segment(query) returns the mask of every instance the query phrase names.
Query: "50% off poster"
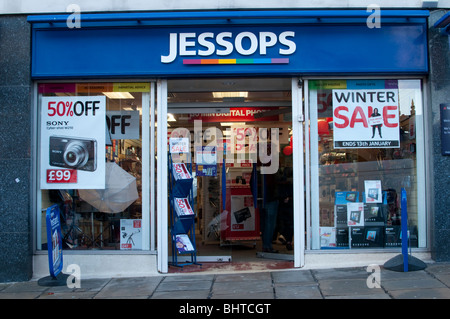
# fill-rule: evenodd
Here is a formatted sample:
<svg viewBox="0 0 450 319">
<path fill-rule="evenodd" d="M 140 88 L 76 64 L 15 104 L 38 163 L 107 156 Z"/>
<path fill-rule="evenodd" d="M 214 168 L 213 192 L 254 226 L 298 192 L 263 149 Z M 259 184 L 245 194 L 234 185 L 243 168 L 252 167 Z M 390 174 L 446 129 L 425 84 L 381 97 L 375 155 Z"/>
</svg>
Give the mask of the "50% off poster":
<svg viewBox="0 0 450 319">
<path fill-rule="evenodd" d="M 106 96 L 56 97 L 42 97 L 41 101 L 40 176 L 40 183 L 41 189 L 105 189 L 105 143 L 106 121 Z"/>
</svg>

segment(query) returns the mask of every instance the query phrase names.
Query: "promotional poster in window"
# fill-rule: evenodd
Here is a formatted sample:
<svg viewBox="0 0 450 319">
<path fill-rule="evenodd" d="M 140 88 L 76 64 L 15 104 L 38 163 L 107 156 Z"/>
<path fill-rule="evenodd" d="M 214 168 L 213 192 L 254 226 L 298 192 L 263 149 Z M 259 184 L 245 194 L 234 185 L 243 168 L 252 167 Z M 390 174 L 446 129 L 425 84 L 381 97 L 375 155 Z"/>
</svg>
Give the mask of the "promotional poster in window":
<svg viewBox="0 0 450 319">
<path fill-rule="evenodd" d="M 338 149 L 355 148 L 398 148 L 400 144 L 399 110 L 398 93 L 398 89 L 371 89 L 345 90 L 335 89 L 332 91 L 333 99 L 333 129 L 334 148 Z"/>
<path fill-rule="evenodd" d="M 106 96 L 79 96 L 73 97 L 63 96 L 41 97 L 41 126 L 40 183 L 41 189 L 105 189 L 105 153 L 106 119 Z"/>
</svg>

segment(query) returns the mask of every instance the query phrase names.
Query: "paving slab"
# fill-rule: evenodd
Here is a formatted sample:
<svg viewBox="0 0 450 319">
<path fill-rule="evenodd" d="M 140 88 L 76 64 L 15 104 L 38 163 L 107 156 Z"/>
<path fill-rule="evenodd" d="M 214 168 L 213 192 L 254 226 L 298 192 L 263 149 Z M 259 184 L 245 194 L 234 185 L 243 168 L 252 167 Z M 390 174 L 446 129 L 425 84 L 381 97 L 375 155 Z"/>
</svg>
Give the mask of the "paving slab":
<svg viewBox="0 0 450 319">
<path fill-rule="evenodd" d="M 133 295 L 121 296 L 101 296 L 96 295 L 93 299 L 104 299 L 102 300 L 109 299 L 133 299 L 131 300 L 140 299 L 149 299 L 149 296 L 145 295 L 136 295 L 138 296 Z"/>
<path fill-rule="evenodd" d="M 365 279 L 369 276 L 369 272 L 366 271 L 366 268 L 358 267 L 356 268 L 349 268 L 325 269 L 321 269 L 311 270 L 314 277 L 318 280 L 322 280 L 333 279 L 333 280 L 340 279 L 355 279 L 359 278 L 361 279 Z"/>
<path fill-rule="evenodd" d="M 293 285 L 295 284 L 287 285 L 286 284 L 280 285 L 276 285 L 274 291 L 275 289 L 275 295 L 276 299 L 324 299 L 317 284 L 311 285 L 307 285 L 303 283 L 302 285 Z"/>
<path fill-rule="evenodd" d="M 424 270 L 413 271 L 405 272 L 399 272 L 383 269 L 381 269 L 380 276 L 381 281 L 386 280 L 400 280 L 421 279 L 425 279 L 432 278 L 429 273 L 428 273 Z"/>
<path fill-rule="evenodd" d="M 17 282 L 10 285 L 1 291 L 3 293 L 28 292 L 41 292 L 45 291 L 50 288 L 46 286 L 40 286 L 37 281 L 29 281 L 25 282 Z"/>
<path fill-rule="evenodd" d="M 132 296 L 150 296 L 154 291 L 161 281 L 163 277 L 138 277 L 134 278 L 114 278 L 110 280 L 107 284 L 94 298 L 114 298 Z"/>
<path fill-rule="evenodd" d="M 450 263 L 435 263 L 431 264 L 428 264 L 426 269 L 424 270 L 427 272 L 434 274 L 450 274 Z"/>
<path fill-rule="evenodd" d="M 0 283 L 0 292 L 10 286 L 12 283 Z"/>
<path fill-rule="evenodd" d="M 436 279 L 430 277 L 425 279 L 415 279 L 413 278 L 409 279 L 387 280 L 381 280 L 381 286 L 389 292 L 396 290 L 407 290 L 418 289 L 441 288 L 448 288 L 442 283 Z"/>
<path fill-rule="evenodd" d="M 255 299 L 387 299 L 450 299 L 450 263 L 439 263 L 430 265 L 424 270 L 404 273 L 391 271 L 381 267 L 381 288 L 367 288 L 367 280 L 372 273 L 367 272 L 365 267 L 334 269 L 322 269 L 308 270 L 304 269 L 278 270 L 259 272 L 246 272 L 210 274 L 188 274 L 133 278 L 121 278 L 89 279 L 81 280 L 81 288 L 69 288 L 65 286 L 53 287 L 39 286 L 37 281 L 0 284 L 0 299 L 125 299 L 129 298 L 136 299 L 228 299 L 232 300 Z"/>
<path fill-rule="evenodd" d="M 407 290 L 409 289 L 392 291 L 389 292 L 392 297 L 396 299 L 450 299 L 450 290 L 447 288 L 435 288 L 431 289 L 417 289 Z"/>
<path fill-rule="evenodd" d="M 380 293 L 378 294 L 374 294 L 364 295 L 360 294 L 356 295 L 349 295 L 331 296 L 326 296 L 325 299 L 392 299 L 388 294 L 384 293 Z"/>
<path fill-rule="evenodd" d="M 237 281 L 215 282 L 212 289 L 213 295 L 220 294 L 238 294 L 243 295 L 247 294 L 264 293 L 269 293 L 273 294 L 273 288 L 271 280 L 267 280 L 259 281 L 255 280 L 251 282 L 240 281 L 242 282 Z"/>
<path fill-rule="evenodd" d="M 205 290 L 209 291 L 211 289 L 212 281 L 208 280 L 186 281 L 166 281 L 165 278 L 157 288 L 156 291 L 158 292 L 167 291 L 165 292 L 176 291 L 186 291 Z"/>
<path fill-rule="evenodd" d="M 251 281 L 259 280 L 266 281 L 272 281 L 270 272 L 258 272 L 256 273 L 245 273 L 227 274 L 217 275 L 215 280 L 216 284 L 218 282 L 230 282 L 239 281 L 237 282 L 246 281 L 244 282 Z"/>
<path fill-rule="evenodd" d="M 86 291 L 82 292 L 73 291 L 69 292 L 45 292 L 41 294 L 40 295 L 37 299 L 92 299 L 96 296 L 97 292 L 93 291 L 88 292 Z"/>
<path fill-rule="evenodd" d="M 436 274 L 435 277 L 445 285 L 450 288 L 450 274 Z"/>
<path fill-rule="evenodd" d="M 152 299 L 175 299 L 179 300 L 184 299 L 206 299 L 209 297 L 210 291 L 205 289 L 204 290 L 176 291 L 155 291 L 151 297 L 149 298 Z"/>
<path fill-rule="evenodd" d="M 105 278 L 103 279 L 81 279 L 79 282 L 80 285 L 79 288 L 70 288 L 66 286 L 68 285 L 51 287 L 48 288 L 47 292 L 52 293 L 64 293 L 75 292 L 79 293 L 86 292 L 98 292 L 101 290 L 108 284 L 111 279 L 109 278 Z"/>
<path fill-rule="evenodd" d="M 333 296 L 347 296 L 381 294 L 385 294 L 384 290 L 380 288 L 369 288 L 367 285 L 367 279 L 358 279 L 326 280 L 319 281 L 319 286 L 322 293 L 324 297 Z"/>
<path fill-rule="evenodd" d="M 206 275 L 202 274 L 200 275 L 175 275 L 167 276 L 164 278 L 164 282 L 175 281 L 204 281 L 208 280 L 213 281 L 215 276 L 214 274 L 210 274 Z"/>
<path fill-rule="evenodd" d="M 35 299 L 41 295 L 42 293 L 43 292 L 35 291 L 30 291 L 26 292 L 14 292 L 8 293 L 0 292 L 0 299 Z"/>
<path fill-rule="evenodd" d="M 287 284 L 304 285 L 317 284 L 314 278 L 309 270 L 300 270 L 296 271 L 286 271 L 272 272 L 272 276 L 274 284 Z"/>
<path fill-rule="evenodd" d="M 238 293 L 240 292 L 221 294 L 215 294 L 214 291 L 210 299 L 227 299 L 232 300 L 257 299 L 274 299 L 274 295 L 273 292 L 263 292 L 247 293 L 249 292 L 243 293 Z"/>
</svg>

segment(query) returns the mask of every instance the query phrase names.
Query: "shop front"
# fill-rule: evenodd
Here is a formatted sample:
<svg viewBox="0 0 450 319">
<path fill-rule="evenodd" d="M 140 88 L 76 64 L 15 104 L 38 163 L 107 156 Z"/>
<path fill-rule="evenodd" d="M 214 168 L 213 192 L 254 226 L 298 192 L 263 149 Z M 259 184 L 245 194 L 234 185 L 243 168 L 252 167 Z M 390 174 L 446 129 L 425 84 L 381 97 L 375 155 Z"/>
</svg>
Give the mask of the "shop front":
<svg viewBox="0 0 450 319">
<path fill-rule="evenodd" d="M 36 171 L 35 218 L 35 264 L 45 264 L 46 239 L 45 210 L 55 203 L 60 206 L 63 229 L 63 250 L 69 261 L 92 273 L 146 274 L 169 271 L 169 267 L 215 262 L 286 260 L 295 268 L 307 265 L 307 256 L 319 253 L 325 261 L 337 254 L 387 254 L 401 244 L 400 193 L 404 189 L 408 196 L 408 223 L 411 247 L 427 251 L 426 129 L 424 114 L 426 110 L 424 89 L 428 68 L 426 11 L 386 10 L 380 29 L 367 24 L 368 12 L 356 10 L 322 11 L 179 12 L 104 14 L 81 15 L 81 28 L 67 28 L 67 15 L 28 16 L 32 27 L 32 76 L 35 82 Z"/>
</svg>

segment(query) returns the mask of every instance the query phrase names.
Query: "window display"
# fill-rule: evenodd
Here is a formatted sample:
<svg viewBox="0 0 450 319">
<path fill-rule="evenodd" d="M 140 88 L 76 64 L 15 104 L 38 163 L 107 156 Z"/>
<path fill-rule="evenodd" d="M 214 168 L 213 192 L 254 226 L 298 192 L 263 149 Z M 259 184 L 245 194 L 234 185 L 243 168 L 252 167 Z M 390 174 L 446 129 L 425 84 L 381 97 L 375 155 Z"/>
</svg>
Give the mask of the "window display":
<svg viewBox="0 0 450 319">
<path fill-rule="evenodd" d="M 39 172 L 40 190 L 38 198 L 38 229 L 37 248 L 45 250 L 47 245 L 46 239 L 45 210 L 54 204 L 59 205 L 61 212 L 62 243 L 63 249 L 76 250 L 94 249 L 137 250 L 142 249 L 142 229 L 149 226 L 142 224 L 143 213 L 142 206 L 142 112 L 149 109 L 143 105 L 144 96 L 148 97 L 150 90 L 150 83 L 38 83 L 39 103 L 40 153 Z"/>
<path fill-rule="evenodd" d="M 311 161 L 311 203 L 312 207 L 311 226 L 311 249 L 339 249 L 395 247 L 401 244 L 399 230 L 401 223 L 401 209 L 399 201 L 401 189 L 405 189 L 408 195 L 408 223 L 411 247 L 425 247 L 425 211 L 420 200 L 424 193 L 422 182 L 424 177 L 423 160 L 423 142 L 421 80 L 319 80 L 309 82 Z"/>
</svg>

